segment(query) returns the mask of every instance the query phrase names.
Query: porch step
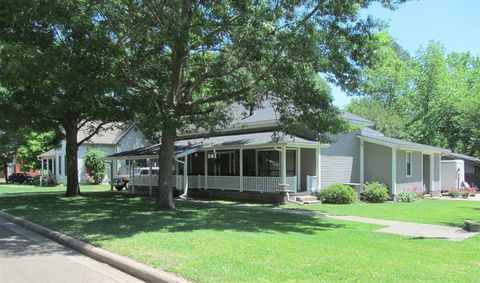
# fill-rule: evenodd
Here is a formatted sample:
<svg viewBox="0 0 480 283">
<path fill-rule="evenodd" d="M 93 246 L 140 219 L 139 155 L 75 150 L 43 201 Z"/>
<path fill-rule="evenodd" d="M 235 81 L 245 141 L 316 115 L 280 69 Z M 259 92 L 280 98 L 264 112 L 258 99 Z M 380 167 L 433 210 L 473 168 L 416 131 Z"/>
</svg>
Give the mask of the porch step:
<svg viewBox="0 0 480 283">
<path fill-rule="evenodd" d="M 313 195 L 312 192 L 298 192 L 294 193 L 290 193 L 290 196 L 294 197 L 301 196 L 311 196 Z"/>
<path fill-rule="evenodd" d="M 320 202 L 316 196 L 310 195 L 296 195 L 295 198 L 296 201 L 299 202 L 306 204 L 309 204 L 320 203 Z"/>
</svg>

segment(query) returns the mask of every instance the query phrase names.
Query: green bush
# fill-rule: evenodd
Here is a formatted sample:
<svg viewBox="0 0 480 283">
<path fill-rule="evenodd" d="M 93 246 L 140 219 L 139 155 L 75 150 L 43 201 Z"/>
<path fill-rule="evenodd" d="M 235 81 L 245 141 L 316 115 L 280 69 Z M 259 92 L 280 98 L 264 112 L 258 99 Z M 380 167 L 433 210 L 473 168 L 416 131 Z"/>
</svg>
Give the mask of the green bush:
<svg viewBox="0 0 480 283">
<path fill-rule="evenodd" d="M 460 195 L 460 191 L 457 189 L 454 189 L 450 190 L 448 194 L 449 194 L 450 197 L 454 198 L 458 198 Z"/>
<path fill-rule="evenodd" d="M 401 192 L 403 193 L 399 193 L 397 197 L 398 197 L 398 201 L 405 202 L 412 202 L 416 200 L 417 196 L 417 194 L 412 192 Z"/>
<path fill-rule="evenodd" d="M 85 157 L 85 164 L 87 175 L 87 179 L 94 184 L 100 184 L 103 179 L 105 175 L 105 164 L 103 160 L 104 154 L 103 152 L 99 150 L 94 149 L 88 151 Z"/>
<path fill-rule="evenodd" d="M 349 186 L 341 184 L 333 184 L 326 188 L 321 190 L 319 194 L 319 200 L 324 203 L 337 204 L 347 204 L 354 203 L 356 198 L 356 194 L 354 190 Z"/>
<path fill-rule="evenodd" d="M 378 182 L 373 182 L 365 184 L 364 197 L 366 202 L 377 203 L 381 203 L 386 201 L 390 199 L 390 194 L 389 196 L 388 188 L 384 185 Z"/>
</svg>

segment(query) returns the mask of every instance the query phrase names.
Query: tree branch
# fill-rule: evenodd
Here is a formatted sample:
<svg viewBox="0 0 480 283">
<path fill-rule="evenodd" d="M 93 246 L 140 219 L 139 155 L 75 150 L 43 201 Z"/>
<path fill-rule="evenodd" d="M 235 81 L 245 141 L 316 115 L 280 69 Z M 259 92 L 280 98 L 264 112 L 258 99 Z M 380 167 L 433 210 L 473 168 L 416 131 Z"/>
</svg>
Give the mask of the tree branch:
<svg viewBox="0 0 480 283">
<path fill-rule="evenodd" d="M 82 145 L 85 142 L 91 138 L 95 135 L 102 129 L 104 125 L 108 124 L 108 122 L 101 122 L 96 126 L 94 131 L 93 131 L 85 137 L 85 138 L 78 142 L 77 143 L 78 146 Z"/>
</svg>

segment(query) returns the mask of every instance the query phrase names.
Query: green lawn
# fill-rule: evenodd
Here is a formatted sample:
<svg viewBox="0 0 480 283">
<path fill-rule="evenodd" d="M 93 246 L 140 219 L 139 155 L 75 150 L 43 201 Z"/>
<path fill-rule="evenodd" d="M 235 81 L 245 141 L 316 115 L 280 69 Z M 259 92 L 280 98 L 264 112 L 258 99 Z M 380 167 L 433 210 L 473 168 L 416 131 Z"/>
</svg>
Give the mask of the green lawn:
<svg viewBox="0 0 480 283">
<path fill-rule="evenodd" d="M 359 203 L 348 205 L 340 205 L 320 204 L 300 206 L 294 205 L 282 206 L 282 208 L 304 209 L 337 214 L 359 216 L 384 219 L 433 224 L 456 226 L 463 226 L 464 219 L 470 219 L 480 221 L 480 202 L 468 201 L 436 200 L 429 200 L 427 199 L 409 203 L 397 202 L 390 202 L 378 204 L 373 204 Z"/>
<path fill-rule="evenodd" d="M 307 282 L 330 281 L 378 281 L 385 282 L 404 281 L 477 282 L 480 275 L 480 237 L 476 236 L 462 242 L 410 238 L 373 232 L 378 226 L 297 215 L 278 214 L 234 208 L 229 205 L 177 202 L 178 211 L 158 212 L 152 210 L 154 199 L 104 193 L 85 193 L 86 197 L 73 199 L 50 195 L 0 199 L 0 208 L 17 215 L 90 242 L 96 245 L 181 275 L 191 280 L 203 282 Z"/>
<path fill-rule="evenodd" d="M 63 192 L 67 189 L 64 185 L 50 186 L 39 186 L 19 184 L 10 184 L 0 183 L 0 195 L 5 194 L 25 193 L 48 192 Z M 99 191 L 103 191 L 110 190 L 110 185 L 85 185 L 80 188 L 82 192 Z"/>
</svg>

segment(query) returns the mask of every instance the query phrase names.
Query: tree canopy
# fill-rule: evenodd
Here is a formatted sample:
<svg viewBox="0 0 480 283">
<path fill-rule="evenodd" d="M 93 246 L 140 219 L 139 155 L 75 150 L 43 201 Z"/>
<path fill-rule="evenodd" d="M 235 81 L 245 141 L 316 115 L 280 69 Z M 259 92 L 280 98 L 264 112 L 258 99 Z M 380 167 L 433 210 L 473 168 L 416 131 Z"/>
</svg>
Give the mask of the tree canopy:
<svg viewBox="0 0 480 283">
<path fill-rule="evenodd" d="M 101 129 L 105 122 L 115 120 L 122 109 L 114 93 L 121 91 L 115 75 L 115 64 L 119 53 L 106 27 L 106 22 L 102 14 L 106 8 L 106 2 L 94 1 L 59 0 L 46 2 L 40 0 L 24 1 L 4 0 L 0 12 L 0 84 L 5 88 L 0 97 L 0 106 L 3 112 L 9 115 L 11 123 L 22 125 L 33 131 L 50 130 L 62 132 L 66 138 L 67 196 L 75 196 L 79 194 L 77 159 L 78 146 Z M 80 128 L 88 133 L 85 139 L 77 141 L 77 134 Z"/>
<path fill-rule="evenodd" d="M 413 141 L 451 149 L 451 150 L 473 156 L 480 157 L 480 127 L 475 122 L 478 115 L 475 107 L 480 100 L 480 58 L 469 53 L 447 53 L 442 45 L 436 42 L 431 42 L 425 49 L 420 48 L 414 56 L 402 56 L 392 48 L 391 44 L 383 47 L 377 64 L 366 71 L 364 88 L 362 90 L 365 96 L 359 99 L 354 99 L 347 110 L 375 121 L 377 129 L 390 136 L 409 139 Z"/>
<path fill-rule="evenodd" d="M 346 89 L 354 90 L 359 84 L 359 76 L 363 68 L 369 64 L 371 55 L 377 45 L 376 31 L 379 26 L 373 18 L 360 18 L 359 11 L 375 1 L 225 1 L 219 2 L 146 0 L 134 2 L 121 0 L 106 13 L 116 42 L 123 47 L 122 74 L 128 88 L 129 105 L 138 107 L 134 112 L 137 120 L 148 134 L 161 133 L 159 192 L 157 208 L 164 209 L 173 208 L 171 173 L 174 143 L 178 132 L 191 127 L 210 129 L 215 129 L 223 126 L 232 119 L 231 104 L 240 104 L 250 109 L 257 109 L 268 98 L 281 116 L 280 122 L 286 131 L 292 131 L 292 124 L 303 123 L 316 134 L 338 132 L 342 127 L 338 109 L 333 106 L 328 87 L 319 74 Z M 401 1 L 377 1 L 391 8 Z"/>
</svg>

